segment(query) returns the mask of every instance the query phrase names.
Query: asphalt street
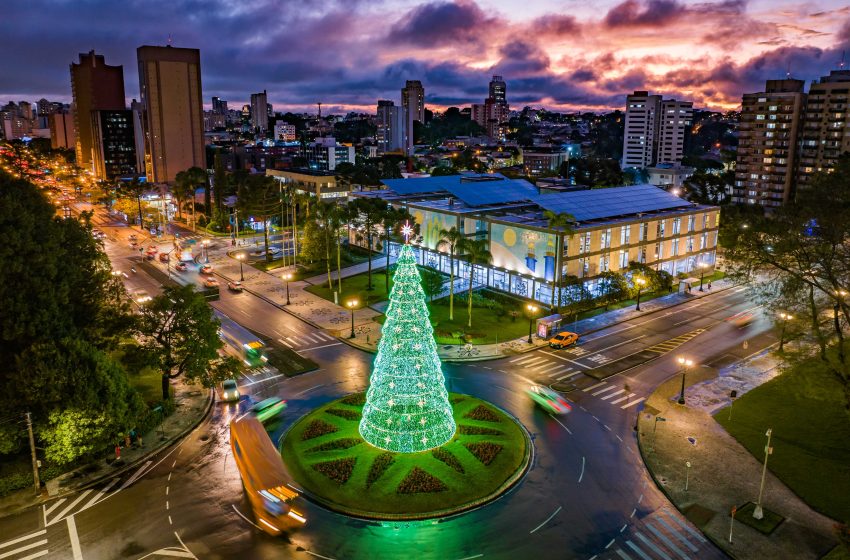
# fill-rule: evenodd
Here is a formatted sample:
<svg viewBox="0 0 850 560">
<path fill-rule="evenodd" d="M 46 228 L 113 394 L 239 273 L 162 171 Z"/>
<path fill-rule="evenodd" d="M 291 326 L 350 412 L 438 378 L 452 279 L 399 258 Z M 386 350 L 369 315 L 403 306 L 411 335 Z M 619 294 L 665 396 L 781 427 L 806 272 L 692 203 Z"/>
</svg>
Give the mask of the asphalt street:
<svg viewBox="0 0 850 560">
<path fill-rule="evenodd" d="M 494 361 L 443 365 L 449 389 L 487 399 L 520 419 L 534 441 L 534 461 L 526 477 L 506 495 L 476 510 L 453 517 L 419 522 L 372 522 L 344 517 L 312 504 L 306 505 L 307 525 L 295 535 L 274 539 L 256 529 L 230 452 L 227 423 L 253 402 L 276 394 L 288 401 L 288 408 L 270 434 L 275 443 L 300 416 L 325 402 L 366 388 L 373 356 L 334 339 L 251 294 L 221 291 L 221 299 L 213 305 L 244 326 L 293 348 L 318 363 L 320 369 L 292 378 L 249 372 L 240 382 L 243 399 L 239 404 L 219 404 L 201 426 L 184 439 L 124 476 L 0 520 L 0 559 L 60 558 L 64 559 L 159 558 L 411 558 L 468 559 L 479 558 L 681 559 L 725 557 L 669 504 L 647 474 L 637 450 L 634 427 L 645 398 L 658 383 L 680 372 L 675 357 L 685 354 L 699 365 L 722 366 L 773 343 L 764 317 L 739 330 L 726 319 L 754 306 L 743 289 L 734 288 L 664 311 L 634 319 L 585 336 L 576 347 L 560 350 L 543 349 Z M 575 405 L 572 414 L 555 418 L 534 407 L 524 392 L 530 383 L 556 384 Z M 112 239 L 105 244 L 115 267 L 125 273 L 137 253 L 128 246 L 126 229 L 100 226 Z M 610 363 L 642 353 L 651 360 L 602 380 L 592 374 Z M 159 283 L 140 271 L 125 278 L 129 288 L 156 293 Z"/>
</svg>

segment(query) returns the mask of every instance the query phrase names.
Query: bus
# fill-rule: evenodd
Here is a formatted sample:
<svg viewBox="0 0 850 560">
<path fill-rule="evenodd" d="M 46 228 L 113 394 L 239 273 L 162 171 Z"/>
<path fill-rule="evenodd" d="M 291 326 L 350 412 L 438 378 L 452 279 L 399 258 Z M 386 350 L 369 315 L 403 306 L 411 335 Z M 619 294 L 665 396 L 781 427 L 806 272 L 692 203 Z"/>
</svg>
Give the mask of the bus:
<svg viewBox="0 0 850 560">
<path fill-rule="evenodd" d="M 259 527 L 268 534 L 276 536 L 285 531 L 296 530 L 306 523 L 306 516 L 295 507 L 301 499 L 298 491 L 287 483 L 287 474 L 280 455 L 259 420 L 251 416 L 245 416 L 234 420 L 230 423 L 230 437 L 232 452 Z"/>
<path fill-rule="evenodd" d="M 252 333 L 229 318 L 218 310 L 214 310 L 215 315 L 220 322 L 219 335 L 229 348 L 240 357 L 247 366 L 252 367 L 264 365 L 267 363 L 268 359 L 266 355 L 266 344 Z"/>
</svg>

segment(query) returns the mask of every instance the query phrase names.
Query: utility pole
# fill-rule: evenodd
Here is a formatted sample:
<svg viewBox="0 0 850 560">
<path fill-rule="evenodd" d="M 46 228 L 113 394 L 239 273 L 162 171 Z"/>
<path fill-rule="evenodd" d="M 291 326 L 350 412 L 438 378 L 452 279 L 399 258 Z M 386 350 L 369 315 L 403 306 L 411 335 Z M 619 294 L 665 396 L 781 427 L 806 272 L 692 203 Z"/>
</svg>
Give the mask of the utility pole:
<svg viewBox="0 0 850 560">
<path fill-rule="evenodd" d="M 767 443 L 765 447 L 765 456 L 758 498 L 753 514 L 754 519 L 763 519 L 762 499 L 766 473 L 767 464 L 769 455 L 772 454 L 772 449 L 770 445 L 772 434 L 772 429 L 768 429 L 766 432 L 767 439 Z"/>
<path fill-rule="evenodd" d="M 31 418 L 31 413 L 26 412 L 25 415 L 31 452 L 31 456 L 33 471 L 35 495 L 40 495 L 40 484 L 38 468 L 38 462 L 36 454 L 36 450 Z"/>
</svg>

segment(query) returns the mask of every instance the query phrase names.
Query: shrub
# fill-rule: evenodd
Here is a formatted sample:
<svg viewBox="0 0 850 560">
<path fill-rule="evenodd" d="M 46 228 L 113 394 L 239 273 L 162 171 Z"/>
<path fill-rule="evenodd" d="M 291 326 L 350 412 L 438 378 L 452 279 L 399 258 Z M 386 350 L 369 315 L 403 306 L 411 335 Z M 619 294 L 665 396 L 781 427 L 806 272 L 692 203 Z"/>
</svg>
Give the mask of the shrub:
<svg viewBox="0 0 850 560">
<path fill-rule="evenodd" d="M 502 431 L 486 427 L 482 427 L 467 425 L 457 425 L 457 433 L 463 435 L 503 435 Z"/>
<path fill-rule="evenodd" d="M 459 460 L 450 452 L 441 448 L 432 449 L 432 456 L 438 460 L 444 463 L 459 473 L 463 474 L 465 471 Z"/>
<path fill-rule="evenodd" d="M 315 452 L 345 449 L 358 445 L 364 441 L 358 438 L 343 438 L 324 443 L 309 449 L 308 452 Z"/>
<path fill-rule="evenodd" d="M 311 465 L 313 469 L 319 472 L 334 481 L 340 484 L 344 484 L 350 477 L 352 473 L 356 462 L 356 458 L 346 458 L 317 463 Z"/>
<path fill-rule="evenodd" d="M 367 476 L 366 485 L 368 488 L 377 481 L 392 464 L 394 461 L 395 454 L 388 452 L 383 452 L 374 459 Z"/>
<path fill-rule="evenodd" d="M 340 417 L 349 420 L 357 420 L 360 418 L 361 414 L 355 411 L 344 409 L 334 408 L 330 408 L 325 411 L 326 413 Z"/>
<path fill-rule="evenodd" d="M 500 418 L 494 412 L 484 405 L 478 405 L 477 407 L 466 414 L 465 417 L 475 420 L 491 422 L 500 422 Z"/>
<path fill-rule="evenodd" d="M 301 439 L 303 441 L 315 438 L 338 431 L 338 428 L 332 424 L 318 419 L 316 419 L 311 421 L 302 434 Z"/>
<path fill-rule="evenodd" d="M 365 404 L 366 400 L 365 393 L 355 393 L 357 394 L 352 394 L 345 397 L 340 401 L 344 404 L 355 406 L 361 406 Z"/>
<path fill-rule="evenodd" d="M 438 478 L 423 470 L 418 467 L 414 467 L 406 476 L 402 481 L 397 488 L 397 493 L 403 494 L 424 493 L 434 493 L 447 490 L 447 486 Z"/>
<path fill-rule="evenodd" d="M 486 466 L 492 463 L 495 458 L 501 451 L 503 447 L 501 445 L 490 442 L 478 442 L 476 443 L 468 443 L 464 445 L 474 456 Z"/>
</svg>

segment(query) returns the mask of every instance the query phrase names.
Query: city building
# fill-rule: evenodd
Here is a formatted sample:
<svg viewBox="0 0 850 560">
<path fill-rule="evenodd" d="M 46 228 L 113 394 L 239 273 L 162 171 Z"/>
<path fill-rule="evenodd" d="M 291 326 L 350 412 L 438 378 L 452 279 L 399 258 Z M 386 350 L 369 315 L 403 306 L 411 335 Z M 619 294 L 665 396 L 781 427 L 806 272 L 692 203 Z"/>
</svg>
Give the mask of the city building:
<svg viewBox="0 0 850 560">
<path fill-rule="evenodd" d="M 495 74 L 489 84 L 489 96 L 482 104 L 472 104 L 470 115 L 471 119 L 484 128 L 488 137 L 492 140 L 499 141 L 505 141 L 506 129 L 505 124 L 509 117 L 510 109 L 506 99 L 506 83 L 501 76 Z"/>
<path fill-rule="evenodd" d="M 202 92 L 201 85 L 200 54 L 199 49 L 150 46 L 142 46 L 137 49 L 141 102 L 144 107 L 143 122 L 145 133 L 145 163 L 147 180 L 151 182 L 169 182 L 174 180 L 178 172 L 194 167 L 206 168 L 204 146 Z"/>
<path fill-rule="evenodd" d="M 413 154 L 414 136 L 414 121 L 425 124 L 425 110 L 424 101 L 425 95 L 424 88 L 419 80 L 407 80 L 405 86 L 401 91 L 401 105 L 404 121 L 404 130 L 402 146 L 406 154 Z"/>
<path fill-rule="evenodd" d="M 378 153 L 396 152 L 402 149 L 404 145 L 403 141 L 404 137 L 404 112 L 401 107 L 395 106 L 392 100 L 379 100 L 377 106 L 376 122 L 377 128 L 377 147 Z"/>
<path fill-rule="evenodd" d="M 345 162 L 355 163 L 355 150 L 353 146 L 339 145 L 333 137 L 317 137 L 315 141 L 306 145 L 303 150 L 303 156 L 307 161 L 310 169 L 326 171 L 333 171 L 338 164 Z"/>
<path fill-rule="evenodd" d="M 224 115 L 228 113 L 227 100 L 222 100 L 220 97 L 214 96 L 212 98 L 212 111 Z"/>
<path fill-rule="evenodd" d="M 277 121 L 274 125 L 274 140 L 284 142 L 292 142 L 297 140 L 296 126 L 283 121 Z"/>
<path fill-rule="evenodd" d="M 103 55 L 97 55 L 93 49 L 87 53 L 79 53 L 79 62 L 70 64 L 71 87 L 73 102 L 73 112 L 76 141 L 75 149 L 77 166 L 87 170 L 93 170 L 92 164 L 94 157 L 93 152 L 95 137 L 93 128 L 95 112 L 101 110 L 123 110 L 126 106 L 123 73 L 123 67 L 107 65 Z"/>
<path fill-rule="evenodd" d="M 74 115 L 70 112 L 54 112 L 49 117 L 49 125 L 51 137 L 51 148 L 56 149 L 65 149 L 76 150 L 76 138 L 74 124 Z"/>
<path fill-rule="evenodd" d="M 251 102 L 250 112 L 251 118 L 251 126 L 254 131 L 265 132 L 268 128 L 268 120 L 269 114 L 268 109 L 267 94 L 265 90 L 263 92 L 252 94 L 250 98 Z"/>
<path fill-rule="evenodd" d="M 93 158 L 92 165 L 95 176 L 101 179 L 112 180 L 123 178 L 130 178 L 138 174 L 137 164 L 133 117 L 133 110 L 99 110 L 92 113 L 92 130 L 94 142 L 92 153 Z"/>
<path fill-rule="evenodd" d="M 813 82 L 810 87 L 799 135 L 799 163 L 797 169 L 797 186 L 808 184 L 813 173 L 832 169 L 841 154 L 850 151 L 850 72 L 844 69 L 831 71 L 829 75 Z"/>
<path fill-rule="evenodd" d="M 224 114 L 216 111 L 203 111 L 204 131 L 207 132 L 225 129 L 226 125 L 226 119 Z"/>
<path fill-rule="evenodd" d="M 791 200 L 794 195 L 798 135 L 806 100 L 804 81 L 789 78 L 780 80 L 767 80 L 765 91 L 745 94 L 743 98 L 739 126 L 739 141 L 732 201 L 738 203 L 756 204 L 768 207 L 776 207 Z"/>
<path fill-rule="evenodd" d="M 546 146 L 535 146 L 531 147 L 520 148 L 520 152 L 524 173 L 529 176 L 534 176 L 553 172 L 557 173 L 563 163 L 569 161 L 569 152 L 562 147 Z"/>
<path fill-rule="evenodd" d="M 491 264 L 476 267 L 474 285 L 485 286 L 548 304 L 554 300 L 552 282 L 574 286 L 561 291 L 562 304 L 567 304 L 578 284 L 596 295 L 599 275 L 609 270 L 628 274 L 629 262 L 639 262 L 674 275 L 699 270 L 700 264 L 714 265 L 717 240 L 719 208 L 689 202 L 651 185 L 641 185 L 541 194 L 528 181 L 508 179 L 499 174 L 466 174 L 412 179 L 384 179 L 383 189 L 351 192 L 351 196 L 379 198 L 394 206 L 407 208 L 419 226 L 419 237 L 414 239 L 420 263 L 449 273 L 450 259 L 446 247 L 440 245 L 440 231 L 455 227 L 469 238 L 485 240 L 493 258 Z M 543 213 L 547 210 L 574 216 L 573 232 L 559 245 L 559 231 L 551 228 Z M 469 277 L 468 263 L 455 261 L 455 273 L 461 277 Z M 350 242 L 363 244 L 364 237 L 353 227 Z M 398 244 L 390 242 L 390 254 L 397 254 Z"/>
<path fill-rule="evenodd" d="M 295 184 L 297 192 L 314 195 L 320 198 L 344 198 L 350 195 L 350 187 L 346 184 L 337 184 L 336 174 L 332 172 L 300 168 L 283 170 L 267 170 L 265 175 L 273 177 L 283 185 Z"/>
<path fill-rule="evenodd" d="M 37 115 L 39 116 L 46 117 L 63 110 L 63 103 L 59 102 L 51 102 L 44 98 L 37 101 Z"/>
<path fill-rule="evenodd" d="M 23 115 L 19 104 L 11 102 L 0 108 L 0 133 L 5 140 L 21 139 L 32 133 L 32 120 L 27 118 Z"/>
<path fill-rule="evenodd" d="M 502 105 L 507 105 L 506 94 L 506 83 L 501 75 L 493 75 L 492 79 L 489 84 L 489 98 L 493 99 L 495 103 Z"/>
<path fill-rule="evenodd" d="M 144 112 L 144 108 L 143 104 L 135 99 L 132 99 L 130 106 L 132 114 L 135 143 L 136 163 L 136 167 L 138 175 L 143 175 L 145 171 L 145 139 L 143 119 Z"/>
<path fill-rule="evenodd" d="M 655 166 L 651 166 L 646 168 L 648 175 L 648 183 L 668 190 L 675 189 L 681 189 L 684 185 L 686 180 L 692 176 L 695 170 L 694 168 L 681 166 L 668 163 L 662 163 Z"/>
<path fill-rule="evenodd" d="M 693 112 L 693 103 L 688 101 L 663 100 L 661 95 L 651 95 L 646 91 L 637 91 L 627 96 L 622 167 L 644 168 L 660 163 L 680 163 L 684 154 L 684 143 L 686 134 L 691 124 Z"/>
</svg>

